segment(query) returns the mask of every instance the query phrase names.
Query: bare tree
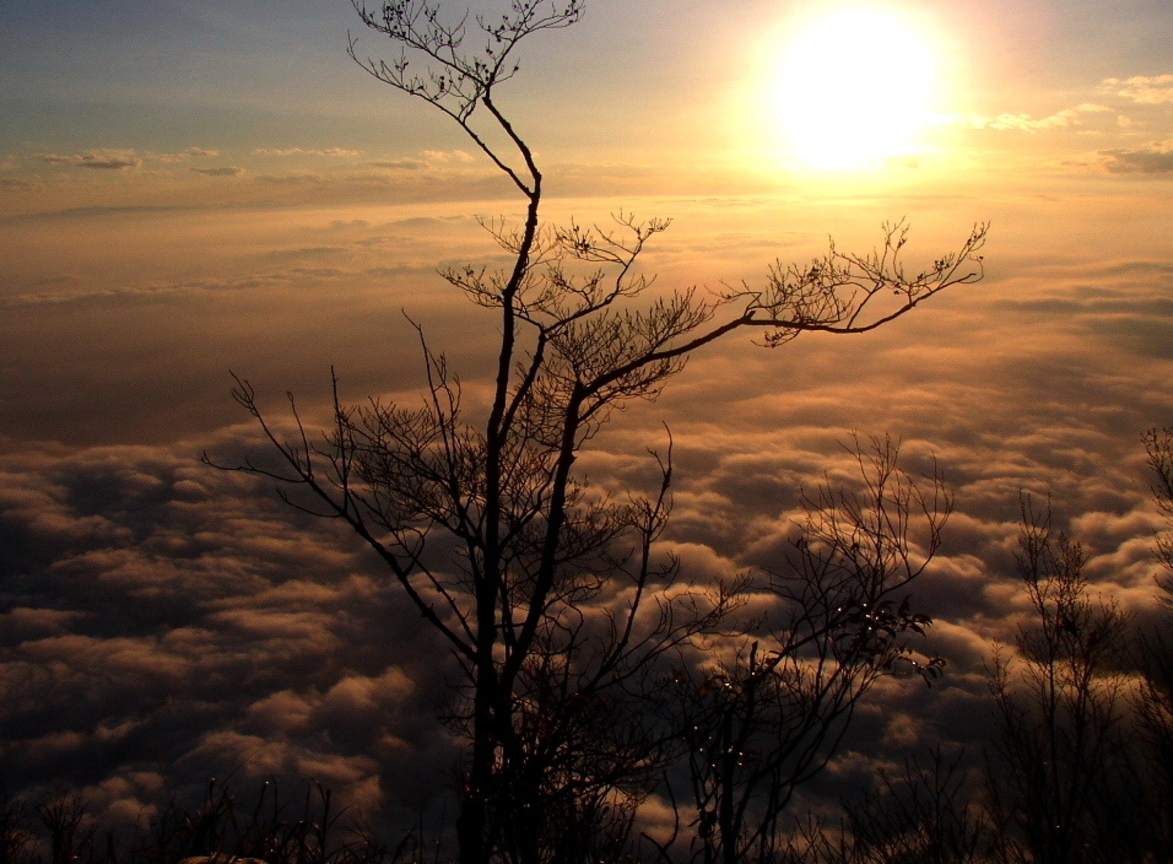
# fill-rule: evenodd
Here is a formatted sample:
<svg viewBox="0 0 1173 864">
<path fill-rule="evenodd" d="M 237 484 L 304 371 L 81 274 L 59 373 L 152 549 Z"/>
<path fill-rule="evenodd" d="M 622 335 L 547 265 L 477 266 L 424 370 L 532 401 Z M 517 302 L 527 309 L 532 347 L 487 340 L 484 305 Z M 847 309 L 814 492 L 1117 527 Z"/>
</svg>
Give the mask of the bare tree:
<svg viewBox="0 0 1173 864">
<path fill-rule="evenodd" d="M 990 689 L 1000 726 L 986 751 L 985 783 L 977 786 L 960 761 L 942 762 L 939 750 L 931 763 L 908 762 L 903 776 L 893 777 L 880 768 L 878 789 L 844 804 L 846 819 L 838 826 L 811 820 L 801 827 L 801 843 L 788 847 L 789 860 L 827 864 L 1000 861 L 1006 864 L 1049 862 L 1161 862 L 1173 855 L 1173 825 L 1168 804 L 1173 791 L 1173 668 L 1168 616 L 1143 632 L 1110 605 L 1097 602 L 1083 573 L 1087 557 L 1079 545 L 1052 527 L 1052 516 L 1024 497 L 1017 567 L 1031 607 L 1030 619 L 1019 629 L 1015 656 L 995 656 Z M 1144 434 L 1157 504 L 1168 519 L 1173 517 L 1173 430 L 1153 430 Z M 1155 547 L 1166 571 L 1157 580 L 1167 604 L 1172 566 L 1168 533 L 1162 532 Z"/>
<path fill-rule="evenodd" d="M 760 286 L 743 285 L 707 296 L 695 290 L 658 292 L 636 266 L 642 251 L 669 223 L 620 214 L 612 227 L 548 226 L 538 217 L 544 182 L 532 149 L 498 102 L 499 88 L 516 74 L 518 46 L 538 33 L 568 28 L 584 14 L 581 0 L 511 0 L 499 17 L 449 16 L 439 2 L 401 0 L 370 7 L 352 0 L 365 26 L 389 38 L 399 51 L 389 61 L 364 59 L 352 38 L 350 53 L 372 76 L 448 115 L 523 197 L 527 211 L 520 226 L 484 223 L 512 262 L 500 270 L 469 265 L 441 274 L 475 304 L 495 311 L 500 338 L 487 411 L 466 411 L 458 378 L 419 331 L 428 384 L 421 405 L 343 404 L 336 392 L 333 428 L 319 439 L 298 422 L 289 438 L 268 421 L 249 382 L 239 378 L 235 398 L 256 418 L 274 446 L 279 465 L 246 463 L 240 469 L 279 480 L 289 503 L 344 523 L 374 551 L 462 666 L 465 704 L 454 712 L 469 743 L 456 828 L 462 864 L 482 864 L 493 858 L 529 863 L 591 857 L 591 844 L 559 844 L 568 809 L 607 805 L 613 828 L 640 794 L 640 778 L 655 772 L 655 740 L 640 736 L 627 700 L 658 662 L 720 619 L 732 600 L 721 588 L 703 592 L 673 588 L 677 563 L 653 554 L 670 509 L 671 448 L 657 455 L 662 483 L 645 498 L 611 499 L 574 472 L 575 459 L 615 410 L 635 399 L 654 398 L 694 351 L 745 328 L 778 347 L 803 332 L 864 333 L 892 321 L 948 287 L 978 281 L 986 227 L 979 224 L 958 249 L 919 271 L 904 267 L 905 224 L 887 225 L 881 249 L 859 256 L 831 249 L 807 266 L 774 265 Z M 861 606 L 848 613 L 859 626 L 867 615 L 900 617 L 898 610 Z M 623 733 L 607 736 L 589 733 L 607 715 Z"/>
<path fill-rule="evenodd" d="M 30 859 L 28 850 L 32 842 L 32 835 L 22 826 L 22 816 L 25 808 L 24 802 L 11 795 L 4 781 L 0 781 L 0 864 L 23 864 Z"/>
<path fill-rule="evenodd" d="M 790 844 L 787 862 L 809 864 L 980 864 L 991 861 L 990 852 L 995 831 L 982 812 L 976 807 L 971 773 L 965 769 L 963 752 L 947 757 L 938 745 L 924 759 L 908 758 L 898 773 L 878 768 L 874 784 L 855 800 L 843 802 L 846 815 L 837 828 L 814 819 L 802 824 L 797 843 Z"/>
<path fill-rule="evenodd" d="M 996 658 L 992 671 L 991 690 L 1002 725 L 998 756 L 990 775 L 994 821 L 1005 828 L 1002 856 L 1005 860 L 1047 864 L 1123 860 L 1106 839 L 1113 831 L 1115 782 L 1129 773 L 1121 731 L 1125 718 L 1122 670 L 1127 648 L 1126 619 L 1114 607 L 1091 600 L 1083 570 L 1087 558 L 1080 546 L 1052 528 L 1050 510 L 1041 513 L 1024 497 L 1018 571 L 1032 607 L 1034 622 L 1019 631 L 1017 659 Z"/>
<path fill-rule="evenodd" d="M 95 849 L 98 845 L 97 828 L 92 817 L 87 811 L 87 805 L 77 793 L 71 793 L 57 798 L 37 808 L 37 815 L 48 835 L 51 864 L 69 864 L 74 861 L 95 858 Z"/>
<path fill-rule="evenodd" d="M 796 788 L 820 771 L 836 751 L 854 711 L 874 681 L 902 666 L 930 679 L 940 673 L 941 660 L 920 657 L 912 648 L 908 637 L 924 633 L 930 618 L 913 610 L 906 590 L 923 572 L 936 551 L 952 503 L 938 475 L 922 483 L 897 467 L 898 446 L 890 440 L 875 440 L 871 452 L 857 451 L 863 488 L 856 492 L 823 487 L 807 504 L 807 514 L 787 569 L 769 574 L 764 589 L 774 596 L 775 608 L 760 621 L 750 622 L 732 659 L 699 670 L 699 677 L 679 671 L 680 722 L 686 750 L 695 819 L 691 841 L 693 856 L 709 864 L 777 860 L 789 826 L 781 821 Z"/>
<path fill-rule="evenodd" d="M 1147 430 L 1143 437 L 1149 465 L 1155 478 L 1152 488 L 1153 495 L 1158 507 L 1168 523 L 1173 523 L 1173 428 L 1155 429 Z M 1157 552 L 1166 572 L 1165 578 L 1158 581 L 1167 597 L 1173 597 L 1173 538 L 1167 530 L 1157 536 Z"/>
<path fill-rule="evenodd" d="M 1167 856 L 1173 855 L 1173 812 L 1167 804 L 1173 799 L 1173 539 L 1168 528 L 1173 522 L 1173 428 L 1150 429 L 1143 437 L 1149 464 L 1155 478 L 1152 490 L 1158 506 L 1166 519 L 1166 530 L 1157 536 L 1156 550 L 1165 571 L 1157 580 L 1167 612 L 1155 631 L 1141 635 L 1140 644 L 1142 683 L 1136 702 L 1141 742 L 1145 752 L 1145 777 L 1148 781 L 1147 811 L 1154 814 L 1149 826 L 1154 844 Z"/>
</svg>

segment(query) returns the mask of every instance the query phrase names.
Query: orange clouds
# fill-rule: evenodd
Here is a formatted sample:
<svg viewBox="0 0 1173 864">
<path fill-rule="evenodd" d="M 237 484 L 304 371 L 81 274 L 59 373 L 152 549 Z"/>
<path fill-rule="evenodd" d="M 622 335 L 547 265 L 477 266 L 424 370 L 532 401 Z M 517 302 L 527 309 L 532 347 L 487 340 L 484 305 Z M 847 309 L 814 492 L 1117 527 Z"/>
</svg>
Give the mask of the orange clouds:
<svg viewBox="0 0 1173 864">
<path fill-rule="evenodd" d="M 6 558 L 0 590 L 0 717 L 10 731 L 0 750 L 17 788 L 36 791 L 51 777 L 90 790 L 111 813 L 128 813 L 152 801 L 159 780 L 146 753 L 174 767 L 170 781 L 195 790 L 213 768 L 251 779 L 312 773 L 358 806 L 400 816 L 426 803 L 441 809 L 453 752 L 433 719 L 447 686 L 446 656 L 372 562 L 327 524 L 287 510 L 263 487 L 198 465 L 198 452 L 263 460 L 268 451 L 227 398 L 227 367 L 248 375 L 279 412 L 285 388 L 298 392 L 306 419 L 319 418 L 333 363 L 348 398 L 381 393 L 414 401 L 420 378 L 406 308 L 465 381 L 470 412 L 491 360 L 493 320 L 467 305 L 433 273 L 437 263 L 494 259 L 496 251 L 471 216 L 510 213 L 511 203 L 316 206 L 112 206 L 23 213 L 0 221 L 2 236 L 21 251 L 0 291 L 0 335 L 12 359 L 0 372 L 7 438 L 0 453 L 0 539 Z M 799 263 L 822 250 L 831 230 L 844 250 L 868 248 L 883 217 L 909 213 L 913 261 L 945 249 L 978 218 L 994 220 L 985 283 L 943 295 L 898 324 L 858 339 L 804 338 L 773 353 L 743 341 L 700 353 L 657 403 L 641 404 L 616 417 L 578 464 L 598 489 L 641 489 L 653 473 L 645 448 L 663 446 L 665 420 L 674 438 L 676 511 L 658 551 L 678 555 L 696 582 L 784 564 L 801 494 L 826 481 L 853 483 L 852 457 L 842 446 L 854 431 L 902 437 L 906 467 L 929 472 L 935 459 L 957 498 L 942 552 L 914 593 L 939 622 L 931 643 L 951 664 L 931 693 L 911 679 L 881 687 L 835 777 L 851 779 L 877 747 L 894 760 L 928 740 L 976 737 L 974 713 L 986 690 L 981 665 L 996 644 L 1009 645 L 1025 599 L 1012 577 L 1018 494 L 1049 495 L 1093 555 L 1089 567 L 1105 593 L 1143 617 L 1154 609 L 1147 549 L 1156 518 L 1143 475 L 1139 432 L 1173 418 L 1170 189 L 1121 176 L 995 184 L 987 176 L 971 183 L 895 183 L 870 187 L 795 186 L 781 196 L 628 200 L 640 213 L 678 217 L 646 260 L 665 286 L 699 284 L 701 291 L 761 279 L 772 256 Z M 552 200 L 553 216 L 605 220 L 607 204 L 595 198 Z M 401 776 L 424 777 L 408 791 L 394 781 Z"/>
</svg>

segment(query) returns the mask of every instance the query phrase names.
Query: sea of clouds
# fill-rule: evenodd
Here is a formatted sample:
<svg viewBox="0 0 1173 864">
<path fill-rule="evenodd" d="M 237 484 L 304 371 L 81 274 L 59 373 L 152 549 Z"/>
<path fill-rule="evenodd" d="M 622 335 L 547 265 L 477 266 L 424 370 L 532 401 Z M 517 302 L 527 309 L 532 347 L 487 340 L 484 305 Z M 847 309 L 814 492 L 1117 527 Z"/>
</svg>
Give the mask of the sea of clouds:
<svg viewBox="0 0 1173 864">
<path fill-rule="evenodd" d="M 483 204 L 426 207 L 69 212 L 6 220 L 0 227 L 22 250 L 0 297 L 0 557 L 0 768 L 11 791 L 37 799 L 79 789 L 100 818 L 143 823 L 169 794 L 196 794 L 213 775 L 247 787 L 269 778 L 320 780 L 347 806 L 400 823 L 444 811 L 458 749 L 438 720 L 458 676 L 440 643 L 370 554 L 339 526 L 289 510 L 265 482 L 201 465 L 204 450 L 227 463 L 263 457 L 267 445 L 227 395 L 230 369 L 253 380 L 273 417 L 287 410 L 284 391 L 295 390 L 305 418 L 322 417 L 334 365 L 345 397 L 419 398 L 419 348 L 404 309 L 453 360 L 474 404 L 496 337 L 493 318 L 470 307 L 433 273 L 436 266 L 494 253 L 471 214 L 498 215 Z M 996 645 L 1009 646 L 1029 606 L 1013 575 L 1020 495 L 1028 493 L 1085 545 L 1095 592 L 1145 623 L 1155 616 L 1153 534 L 1162 524 L 1148 490 L 1141 433 L 1173 422 L 1173 250 L 1168 189 L 1128 178 L 1095 179 L 1011 194 L 678 200 L 639 201 L 640 209 L 679 220 L 646 257 L 664 288 L 760 279 L 772 257 L 802 261 L 821 251 L 831 230 L 845 250 L 877 243 L 880 218 L 912 214 L 911 257 L 928 260 L 960 242 L 974 220 L 993 220 L 984 283 L 955 289 L 898 323 L 861 338 L 810 336 L 771 352 L 741 337 L 696 356 L 660 400 L 619 413 L 580 464 L 592 482 L 618 490 L 646 487 L 654 472 L 647 450 L 675 442 L 674 513 L 659 551 L 679 554 L 687 574 L 708 579 L 781 564 L 803 491 L 854 480 L 853 434 L 895 437 L 910 472 L 941 471 L 956 500 L 940 555 L 914 590 L 916 601 L 936 619 L 928 645 L 948 660 L 945 677 L 929 689 L 916 677 L 885 680 L 859 718 L 860 731 L 830 770 L 852 783 L 876 756 L 895 762 L 941 742 L 976 742 L 989 726 L 985 666 Z M 597 201 L 559 201 L 556 216 L 606 219 Z"/>
</svg>

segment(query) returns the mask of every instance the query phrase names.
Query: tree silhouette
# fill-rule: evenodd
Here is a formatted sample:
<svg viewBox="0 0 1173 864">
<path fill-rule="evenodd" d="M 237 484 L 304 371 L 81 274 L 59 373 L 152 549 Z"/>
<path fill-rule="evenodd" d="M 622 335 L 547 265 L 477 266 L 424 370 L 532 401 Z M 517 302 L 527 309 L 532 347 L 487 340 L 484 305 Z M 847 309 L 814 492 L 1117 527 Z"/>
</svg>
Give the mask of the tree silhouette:
<svg viewBox="0 0 1173 864">
<path fill-rule="evenodd" d="M 1173 855 L 1173 812 L 1167 804 L 1173 797 L 1173 536 L 1169 530 L 1173 525 L 1173 427 L 1146 431 L 1143 440 L 1149 464 L 1155 480 L 1152 489 L 1157 504 L 1165 520 L 1165 530 L 1158 535 L 1156 546 L 1163 570 L 1158 582 L 1166 612 L 1156 631 L 1144 634 L 1141 641 L 1142 686 L 1136 700 L 1139 719 L 1140 739 L 1146 749 L 1145 774 L 1149 791 L 1144 810 L 1153 815 L 1146 827 L 1152 836 L 1154 845 Z"/>
<path fill-rule="evenodd" d="M 679 726 L 685 745 L 695 822 L 690 840 L 692 857 L 709 864 L 775 860 L 786 844 L 784 814 L 796 788 L 816 774 L 833 755 L 861 698 L 878 678 L 899 666 L 919 673 L 929 680 L 940 674 L 940 659 L 919 659 L 907 644 L 909 634 L 923 635 L 930 619 L 912 609 L 908 596 L 899 594 L 923 572 L 940 544 L 940 532 L 951 509 L 951 500 L 936 475 L 921 484 L 897 467 L 898 447 L 890 440 L 874 440 L 870 452 L 856 448 L 863 488 L 856 493 L 824 487 L 807 505 L 807 515 L 786 568 L 770 574 L 755 590 L 767 592 L 775 601 L 771 615 L 750 624 L 727 660 L 703 667 L 690 678 L 685 670 L 678 672 Z"/>
<path fill-rule="evenodd" d="M 297 433 L 287 439 L 268 421 L 249 382 L 239 378 L 235 398 L 257 419 L 280 459 L 278 466 L 248 462 L 237 469 L 280 480 L 289 503 L 346 524 L 380 559 L 459 662 L 464 680 L 453 720 L 467 741 L 456 825 L 461 864 L 594 859 L 622 830 L 672 748 L 662 724 L 646 721 L 645 695 L 668 661 L 700 634 L 711 631 L 736 602 L 732 587 L 678 585 L 679 562 L 654 552 L 670 512 L 671 444 L 654 454 L 661 481 L 647 496 L 611 497 L 592 487 L 574 469 L 577 456 L 614 413 L 634 400 L 655 398 L 695 351 L 744 329 L 775 348 L 803 333 L 861 334 L 896 319 L 947 287 L 978 281 L 986 227 L 979 224 L 961 246 L 920 271 L 905 268 L 906 224 L 886 225 L 881 247 L 862 256 L 831 249 L 810 264 L 772 266 L 760 286 L 742 285 L 717 294 L 657 290 L 636 265 L 646 246 L 670 223 L 618 214 L 612 226 L 548 225 L 539 218 L 544 182 L 532 148 L 497 101 L 500 88 L 518 72 L 518 47 L 536 34 L 571 27 L 584 14 L 581 0 L 511 0 L 498 18 L 447 14 L 440 2 L 405 0 L 370 7 L 352 0 L 365 26 L 387 37 L 399 51 L 387 61 L 362 58 L 352 37 L 349 53 L 369 74 L 449 116 L 520 193 L 527 207 L 522 224 L 483 223 L 512 262 L 499 270 L 472 265 L 444 270 L 442 276 L 476 305 L 495 311 L 500 341 L 486 410 L 466 409 L 458 376 L 417 327 L 427 380 L 421 405 L 345 404 L 336 396 L 332 428 L 319 439 L 297 419 Z M 870 607 L 862 600 L 850 608 L 851 621 L 819 624 L 829 633 L 855 632 L 867 614 L 891 617 L 895 634 L 916 623 L 907 607 Z M 879 662 L 892 649 L 885 638 L 863 649 Z"/>
<path fill-rule="evenodd" d="M 1033 611 L 1033 622 L 1019 631 L 1017 662 L 996 658 L 992 672 L 991 690 L 1002 726 L 995 780 L 991 782 L 995 823 L 1007 828 L 1002 838 L 1018 844 L 1018 851 L 1001 853 L 1004 860 L 1021 858 L 1040 864 L 1062 864 L 1095 860 L 1110 848 L 1111 825 L 1120 816 L 1108 803 L 1119 798 L 1115 784 L 1127 771 L 1122 733 L 1125 716 L 1122 669 L 1127 643 L 1125 618 L 1116 608 L 1092 600 L 1083 570 L 1088 558 L 1078 543 L 1052 528 L 1050 511 L 1039 512 L 1024 497 L 1017 567 Z"/>
</svg>

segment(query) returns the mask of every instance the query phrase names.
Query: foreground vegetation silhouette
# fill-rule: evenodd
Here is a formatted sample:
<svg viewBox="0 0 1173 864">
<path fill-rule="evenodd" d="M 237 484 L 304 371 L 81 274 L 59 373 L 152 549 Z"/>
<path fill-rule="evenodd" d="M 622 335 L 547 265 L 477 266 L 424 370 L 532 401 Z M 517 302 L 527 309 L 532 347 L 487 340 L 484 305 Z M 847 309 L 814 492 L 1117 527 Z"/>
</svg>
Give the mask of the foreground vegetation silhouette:
<svg viewBox="0 0 1173 864">
<path fill-rule="evenodd" d="M 815 774 L 833 754 L 858 701 L 878 677 L 902 666 L 931 678 L 940 664 L 909 647 L 929 622 L 903 596 L 936 550 L 951 503 L 938 477 L 916 479 L 899 469 L 897 445 L 880 439 L 858 448 L 859 487 L 813 492 L 789 562 L 729 584 L 683 572 L 678 560 L 656 552 L 671 509 L 672 437 L 652 456 L 660 480 L 646 494 L 611 495 L 589 485 L 574 464 L 615 413 L 634 400 L 655 398 L 695 351 L 741 332 L 767 347 L 777 349 L 803 333 L 862 334 L 894 321 L 945 289 L 981 279 L 985 225 L 922 271 L 905 267 L 906 225 L 888 225 L 880 247 L 867 255 L 830 251 L 806 265 L 773 265 L 758 284 L 714 292 L 660 290 L 639 267 L 640 255 L 670 223 L 618 213 L 609 227 L 547 224 L 540 215 L 545 183 L 533 149 L 499 102 L 500 89 L 518 73 L 517 52 L 532 37 L 573 26 L 584 13 L 580 0 L 512 0 L 497 17 L 475 16 L 423 0 L 383 3 L 373 9 L 352 0 L 363 23 L 395 45 L 391 60 L 366 59 L 352 38 L 350 54 L 371 76 L 449 116 L 517 191 L 526 213 L 520 223 L 483 222 L 509 260 L 501 269 L 472 265 L 444 270 L 446 282 L 492 314 L 498 350 L 487 394 L 469 400 L 445 357 L 417 326 L 427 384 L 420 404 L 345 404 L 335 392 L 333 426 L 320 436 L 305 426 L 293 404 L 294 432 L 266 413 L 250 383 L 238 377 L 235 397 L 267 434 L 277 460 L 226 466 L 276 480 L 291 506 L 344 523 L 376 554 L 455 660 L 461 678 L 445 718 L 468 747 L 461 768 L 455 834 L 461 864 L 573 862 L 616 859 L 629 853 L 640 806 L 653 794 L 675 803 L 676 827 L 666 836 L 641 835 L 656 856 L 669 860 L 773 861 L 784 842 L 781 819 L 797 786 Z M 742 610 L 742 598 L 768 596 L 768 612 Z"/>
<path fill-rule="evenodd" d="M 856 801 L 846 802 L 847 816 L 842 825 L 810 824 L 802 839 L 804 851 L 796 860 L 835 864 L 896 864 L 900 862 L 939 862 L 943 864 L 1156 864 L 1173 860 L 1173 660 L 1173 567 L 1169 529 L 1155 539 L 1164 572 L 1157 586 L 1165 613 L 1157 620 L 1142 625 L 1099 596 L 1084 574 L 1087 556 L 1077 541 L 1052 527 L 1052 514 L 1024 497 L 1017 567 L 1031 605 L 1031 617 L 1020 627 L 1015 657 L 996 657 L 989 671 L 990 707 L 999 724 L 979 752 L 944 752 L 940 747 L 897 772 L 878 770 L 876 787 Z M 1155 498 L 1169 525 L 1173 525 L 1173 428 L 1164 428 L 1144 434 Z"/>
</svg>

